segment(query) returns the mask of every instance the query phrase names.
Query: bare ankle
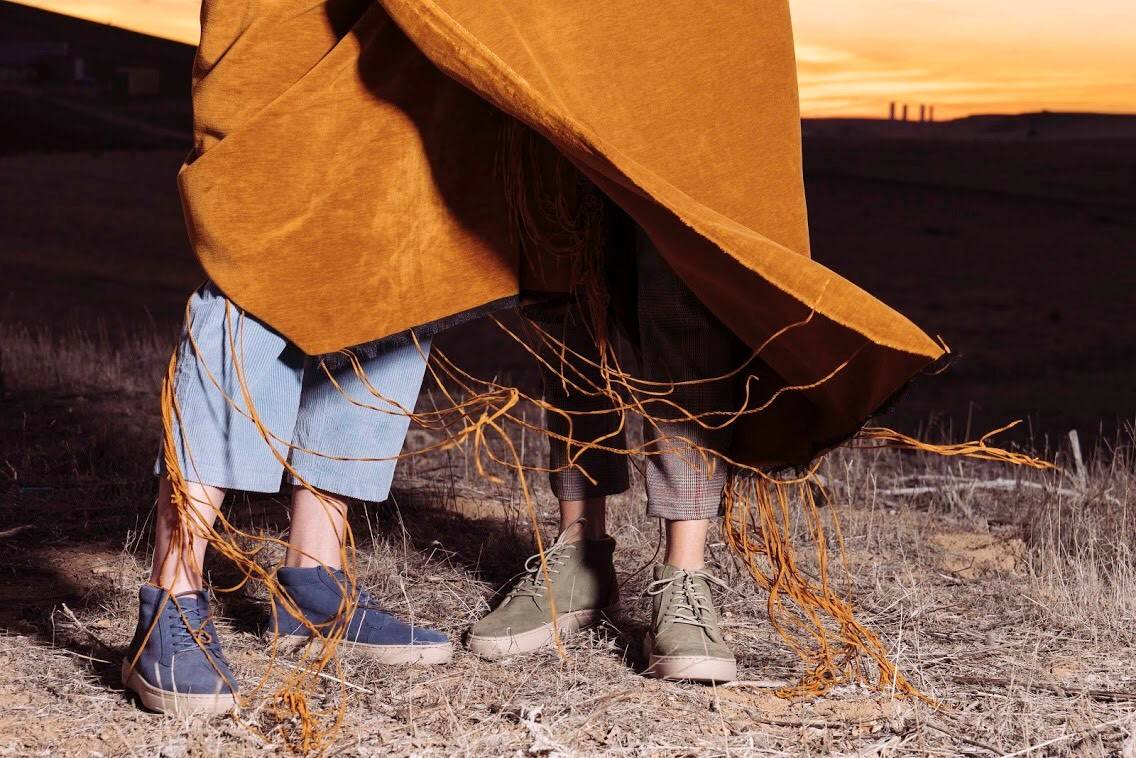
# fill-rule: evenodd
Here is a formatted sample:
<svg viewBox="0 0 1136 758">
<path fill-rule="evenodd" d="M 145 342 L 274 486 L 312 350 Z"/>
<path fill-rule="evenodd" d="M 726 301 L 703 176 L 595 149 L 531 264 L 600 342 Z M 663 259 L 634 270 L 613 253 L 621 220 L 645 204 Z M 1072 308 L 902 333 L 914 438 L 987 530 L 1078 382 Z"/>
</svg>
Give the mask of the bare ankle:
<svg viewBox="0 0 1136 758">
<path fill-rule="evenodd" d="M 173 579 L 150 576 L 148 583 L 166 591 L 171 595 L 178 595 L 186 593 L 199 591 L 203 589 L 203 582 L 199 580 L 197 581 L 192 581 L 184 577 L 178 577 Z"/>
<path fill-rule="evenodd" d="M 580 521 L 576 521 L 566 525 L 562 524 L 558 539 L 563 542 L 575 542 L 590 536 L 584 522 Z"/>
<path fill-rule="evenodd" d="M 560 501 L 560 536 L 563 541 L 576 541 L 582 539 L 600 539 L 606 536 L 606 497 L 595 497 L 582 500 L 571 501 L 565 500 Z"/>
<path fill-rule="evenodd" d="M 343 554 L 326 554 L 322 559 L 290 548 L 286 554 L 284 566 L 288 568 L 311 568 L 322 567 L 330 571 L 342 570 L 343 566 Z"/>
<path fill-rule="evenodd" d="M 665 563 L 687 571 L 701 570 L 705 566 L 704 558 L 706 538 L 709 525 L 708 520 L 667 520 L 665 527 L 667 542 L 665 556 Z"/>
<path fill-rule="evenodd" d="M 193 564 L 197 561 L 191 554 L 187 555 L 183 554 L 180 558 L 176 556 L 170 556 L 160 563 L 156 561 L 148 578 L 148 583 L 152 585 L 167 591 L 172 595 L 198 591 L 204 588 L 204 576 Z"/>
</svg>

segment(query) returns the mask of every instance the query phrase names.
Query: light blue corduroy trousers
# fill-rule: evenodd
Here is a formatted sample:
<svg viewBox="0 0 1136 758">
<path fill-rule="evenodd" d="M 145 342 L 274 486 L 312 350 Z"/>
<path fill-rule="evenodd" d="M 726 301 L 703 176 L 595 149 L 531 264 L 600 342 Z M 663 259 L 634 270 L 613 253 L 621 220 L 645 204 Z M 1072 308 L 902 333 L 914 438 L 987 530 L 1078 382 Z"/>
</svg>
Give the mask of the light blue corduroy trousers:
<svg viewBox="0 0 1136 758">
<path fill-rule="evenodd" d="M 187 480 L 221 488 L 263 492 L 280 491 L 286 459 L 299 477 L 317 489 L 351 498 L 380 502 L 387 497 L 409 425 L 406 413 L 413 410 L 424 376 L 430 340 L 389 348 L 361 362 L 368 381 L 383 399 L 375 396 L 349 365 L 332 369 L 333 383 L 319 363 L 265 325 L 239 309 L 210 282 L 193 295 L 178 352 L 174 388 L 181 421 L 173 426 L 179 462 Z M 244 413 L 249 409 L 238 378 L 239 365 L 250 401 L 263 425 L 277 438 L 270 445 Z M 338 457 L 385 460 L 334 460 Z M 160 454 L 156 471 L 165 470 Z"/>
</svg>

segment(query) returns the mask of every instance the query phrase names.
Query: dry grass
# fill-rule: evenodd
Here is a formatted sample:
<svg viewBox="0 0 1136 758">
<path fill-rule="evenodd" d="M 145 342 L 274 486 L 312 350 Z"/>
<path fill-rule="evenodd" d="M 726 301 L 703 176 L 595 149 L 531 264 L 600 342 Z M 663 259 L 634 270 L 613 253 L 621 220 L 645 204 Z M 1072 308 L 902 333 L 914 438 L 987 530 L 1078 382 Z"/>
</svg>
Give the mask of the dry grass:
<svg viewBox="0 0 1136 758">
<path fill-rule="evenodd" d="M 393 754 L 767 754 L 771 755 L 1012 753 L 1035 746 L 1038 754 L 1097 755 L 1136 749 L 1133 617 L 1136 600 L 1134 457 L 1131 434 L 1092 459 L 1086 479 L 875 451 L 840 452 L 825 464 L 833 509 L 841 518 L 857 604 L 916 683 L 945 706 L 939 710 L 849 686 L 815 702 L 790 703 L 776 698 L 770 689 L 801 674 L 799 664 L 769 632 L 760 598 L 720 543 L 711 548 L 713 568 L 735 588 L 719 599 L 745 682 L 725 688 L 664 684 L 636 674 L 647 607 L 640 597 L 658 540 L 657 526 L 644 517 L 640 489 L 615 500 L 611 524 L 624 583 L 622 614 L 601 628 L 571 640 L 567 661 L 550 654 L 489 663 L 460 651 L 451 667 L 397 670 L 345 658 L 340 675 L 349 688 L 347 721 L 332 750 L 350 755 Z M 112 341 L 81 335 L 58 337 L 0 324 L 5 414 L 0 421 L 0 705 L 0 753 L 18 755 L 260 755 L 281 749 L 233 719 L 176 719 L 142 713 L 122 694 L 116 660 L 132 631 L 136 587 L 144 575 L 146 525 L 154 486 L 148 471 L 157 440 L 156 390 L 167 340 L 151 337 Z M 453 453 L 404 465 L 393 501 L 354 513 L 364 580 L 389 607 L 460 636 L 533 547 L 512 486 L 484 484 Z M 256 587 L 220 597 L 225 644 L 242 682 L 251 688 L 268 661 L 255 629 L 266 607 Z M 245 525 L 279 534 L 287 524 L 281 499 L 236 497 L 232 512 Z M 329 709 L 344 695 L 342 685 L 328 680 L 318 699 Z M 221 587 L 234 576 L 214 560 L 215 583 Z M 540 513 L 547 532 L 554 524 L 547 493 Z"/>
</svg>

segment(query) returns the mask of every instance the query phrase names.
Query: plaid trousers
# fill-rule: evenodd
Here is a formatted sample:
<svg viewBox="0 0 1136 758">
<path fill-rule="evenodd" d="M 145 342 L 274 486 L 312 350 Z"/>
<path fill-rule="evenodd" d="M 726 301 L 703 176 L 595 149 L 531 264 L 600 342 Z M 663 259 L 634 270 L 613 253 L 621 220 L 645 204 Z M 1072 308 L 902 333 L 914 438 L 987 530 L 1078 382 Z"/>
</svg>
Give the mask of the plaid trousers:
<svg viewBox="0 0 1136 758">
<path fill-rule="evenodd" d="M 726 465 L 712 456 L 707 459 L 697 452 L 698 447 L 725 454 L 731 442 L 732 429 L 707 430 L 694 421 L 684 420 L 671 403 L 692 414 L 732 410 L 736 399 L 733 378 L 693 384 L 652 386 L 638 397 L 643 400 L 660 391 L 668 403 L 648 401 L 644 429 L 645 474 L 649 516 L 672 520 L 696 520 L 721 516 L 722 493 L 727 473 Z M 664 383 L 706 379 L 723 375 L 735 368 L 741 352 L 740 342 L 698 299 L 664 261 L 641 229 L 634 228 L 641 379 Z M 570 442 L 551 440 L 549 461 L 551 489 L 559 500 L 575 500 L 621 493 L 629 488 L 627 455 L 594 449 L 585 452 L 568 468 L 575 442 L 595 442 L 622 450 L 626 445 L 619 421 L 608 400 L 572 390 L 559 375 L 544 368 L 545 400 L 555 407 L 571 412 L 570 421 L 557 413 L 547 413 L 546 424 L 551 432 L 572 438 Z M 580 355 L 595 359 L 596 347 L 575 304 L 561 308 L 553 318 L 547 312 L 534 320 Z M 592 382 L 598 382 L 598 371 L 576 359 L 570 363 Z M 546 350 L 543 358 L 558 368 L 560 357 Z M 721 422 L 722 418 L 709 417 L 704 422 Z M 581 471 L 586 471 L 596 482 L 590 482 Z M 568 378 L 579 378 L 569 369 Z"/>
</svg>

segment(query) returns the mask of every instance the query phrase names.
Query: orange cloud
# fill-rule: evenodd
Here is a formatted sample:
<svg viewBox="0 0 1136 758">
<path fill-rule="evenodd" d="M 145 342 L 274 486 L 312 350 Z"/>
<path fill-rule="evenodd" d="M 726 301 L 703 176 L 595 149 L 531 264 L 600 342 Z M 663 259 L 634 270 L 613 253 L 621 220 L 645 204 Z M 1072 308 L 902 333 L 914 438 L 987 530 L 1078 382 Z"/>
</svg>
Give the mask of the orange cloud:
<svg viewBox="0 0 1136 758">
<path fill-rule="evenodd" d="M 884 115 L 889 101 L 935 104 L 940 118 L 980 113 L 1049 110 L 1136 111 L 1136 88 L 1130 72 L 1136 71 L 1136 49 L 1131 30 L 1136 27 L 1136 4 L 1129 0 L 1084 0 L 1080 4 L 1057 0 L 951 0 L 790 0 L 796 25 L 802 105 L 807 115 Z"/>
</svg>

